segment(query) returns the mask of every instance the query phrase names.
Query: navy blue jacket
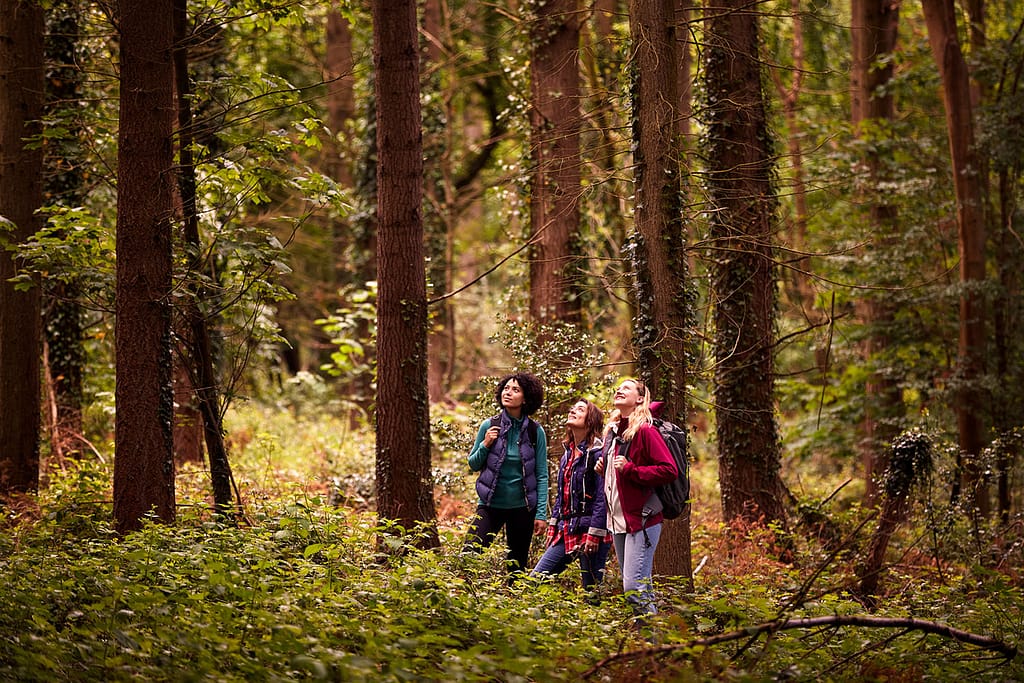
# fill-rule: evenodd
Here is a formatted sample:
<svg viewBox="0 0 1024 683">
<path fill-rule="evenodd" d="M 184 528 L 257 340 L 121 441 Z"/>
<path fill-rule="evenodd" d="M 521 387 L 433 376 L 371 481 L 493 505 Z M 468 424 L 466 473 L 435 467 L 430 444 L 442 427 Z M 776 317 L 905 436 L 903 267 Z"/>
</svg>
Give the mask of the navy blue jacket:
<svg viewBox="0 0 1024 683">
<path fill-rule="evenodd" d="M 569 534 L 578 535 L 586 533 L 592 536 L 603 536 L 607 534 L 606 525 L 606 502 L 603 477 L 594 470 L 595 463 L 601 457 L 603 445 L 599 438 L 589 445 L 584 444 L 572 465 L 571 471 L 566 472 L 572 444 L 565 444 L 565 452 L 560 461 L 555 498 L 549 523 L 555 525 Z M 566 477 L 568 477 L 570 498 L 567 512 L 563 494 Z"/>
<path fill-rule="evenodd" d="M 546 437 L 540 425 L 536 425 L 537 443 L 533 443 L 529 435 L 531 418 L 524 417 L 518 433 L 517 443 L 522 464 L 523 494 L 528 508 L 535 511 L 537 519 L 545 520 L 547 516 L 547 460 Z M 471 470 L 480 472 L 475 485 L 476 491 L 482 504 L 488 507 L 498 485 L 501 468 L 506 455 L 509 431 L 512 426 L 512 419 L 503 409 L 499 417 L 499 436 L 489 449 L 483 446 L 482 440 L 494 417 L 480 424 L 476 443 L 468 458 Z"/>
</svg>

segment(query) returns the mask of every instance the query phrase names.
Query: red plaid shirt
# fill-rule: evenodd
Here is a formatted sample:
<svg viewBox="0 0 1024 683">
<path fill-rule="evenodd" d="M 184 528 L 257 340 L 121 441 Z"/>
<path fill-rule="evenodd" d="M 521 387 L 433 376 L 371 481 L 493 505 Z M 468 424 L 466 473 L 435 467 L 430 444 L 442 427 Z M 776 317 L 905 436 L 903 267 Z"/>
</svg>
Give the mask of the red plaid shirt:
<svg viewBox="0 0 1024 683">
<path fill-rule="evenodd" d="M 611 535 L 595 536 L 585 532 L 577 534 L 567 533 L 565 529 L 565 518 L 571 514 L 571 480 L 564 476 L 566 472 L 570 472 L 575 461 L 579 456 L 579 448 L 572 443 L 565 467 L 560 470 L 558 478 L 558 483 L 561 487 L 562 517 L 556 524 L 549 525 L 547 531 L 547 545 L 551 546 L 560 540 L 564 540 L 564 549 L 566 554 L 572 554 L 579 548 L 589 541 L 596 544 L 605 543 L 611 543 Z"/>
</svg>

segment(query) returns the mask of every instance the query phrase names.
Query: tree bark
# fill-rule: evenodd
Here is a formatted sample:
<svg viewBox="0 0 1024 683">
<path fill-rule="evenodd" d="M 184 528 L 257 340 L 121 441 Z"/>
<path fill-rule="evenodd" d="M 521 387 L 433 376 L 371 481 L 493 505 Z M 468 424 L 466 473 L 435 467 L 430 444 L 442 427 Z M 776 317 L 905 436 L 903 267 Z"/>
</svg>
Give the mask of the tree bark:
<svg viewBox="0 0 1024 683">
<path fill-rule="evenodd" d="M 457 80 L 453 75 L 448 77 L 443 48 L 448 42 L 448 31 L 439 0 L 426 0 L 423 4 L 423 28 L 421 78 L 424 90 L 438 93 L 442 96 L 433 98 L 423 116 L 424 123 L 425 173 L 424 193 L 427 209 L 424 220 L 428 258 L 427 278 L 431 299 L 452 289 L 452 227 L 457 215 L 451 171 L 451 132 L 448 124 L 455 119 L 456 113 L 452 107 L 453 93 L 449 90 Z M 455 354 L 455 311 L 448 297 L 435 302 L 430 321 L 428 343 L 428 391 L 431 403 L 445 401 Z"/>
<path fill-rule="evenodd" d="M 891 60 L 881 61 L 896 49 L 899 19 L 899 4 L 877 0 L 851 0 L 851 36 L 853 59 L 851 73 L 851 118 L 856 134 L 860 136 L 881 134 L 867 131 L 885 131 L 895 118 L 895 102 L 889 86 L 894 70 Z M 903 409 L 900 389 L 895 379 L 884 373 L 873 372 L 865 386 L 864 411 L 859 448 L 865 476 L 865 503 L 875 505 L 878 497 L 878 479 L 885 472 L 891 440 L 899 433 L 898 418 Z M 887 193 L 874 191 L 875 187 L 885 181 L 877 144 L 868 144 L 864 163 L 870 176 L 869 195 L 863 199 L 868 208 L 868 232 L 883 247 L 894 244 L 898 218 L 895 207 L 883 201 Z M 861 347 L 861 352 L 870 367 L 889 346 L 887 329 L 892 323 L 895 313 L 886 294 L 867 294 L 857 304 L 859 316 L 872 331 Z"/>
<path fill-rule="evenodd" d="M 579 229 L 580 162 L 579 0 L 549 0 L 537 5 L 530 31 L 533 48 L 531 59 L 531 155 L 534 166 L 531 193 L 531 238 L 535 240 L 530 259 L 530 315 L 537 322 L 575 322 L 580 320 L 581 306 L 572 256 L 575 251 L 573 243 Z"/>
<path fill-rule="evenodd" d="M 682 139 L 681 144 L 682 149 L 688 152 L 694 149 L 697 141 L 693 132 L 693 72 L 694 64 L 693 47 L 694 43 L 690 29 L 690 21 L 694 11 L 694 0 L 675 0 L 675 38 L 677 47 L 678 89 L 679 114 L 678 131 Z"/>
<path fill-rule="evenodd" d="M 1015 162 L 1013 167 L 999 169 L 999 213 L 1001 220 L 997 221 L 996 246 L 999 293 L 993 309 L 993 331 L 996 375 L 1001 378 L 1001 388 L 993 405 L 993 429 L 1000 441 L 997 451 L 996 475 L 997 479 L 997 510 L 1002 524 L 1010 523 L 1012 506 L 1012 469 L 1020 457 L 1020 441 L 1014 437 L 1013 431 L 1024 409 L 1018 388 L 1024 385 L 1024 369 L 1015 360 L 1015 352 L 1021 345 L 1020 322 L 1022 318 L 1021 276 L 1024 251 L 1012 228 L 1013 216 L 1016 211 L 1015 190 L 1020 175 L 1019 162 Z"/>
<path fill-rule="evenodd" d="M 378 371 L 376 471 L 378 517 L 396 521 L 408 532 L 421 523 L 427 525 L 426 533 L 417 540 L 421 546 L 435 547 L 438 543 L 431 474 L 429 412 L 427 389 L 427 308 L 421 203 L 423 188 L 423 166 L 420 115 L 419 58 L 415 0 L 373 0 L 375 86 L 378 146 L 378 254 L 379 274 L 378 319 Z"/>
<path fill-rule="evenodd" d="M 198 234 L 198 217 L 196 211 L 196 179 L 191 147 L 193 143 L 191 92 L 188 69 L 188 14 L 185 0 L 174 0 L 175 10 L 174 61 L 177 114 L 178 180 L 175 196 L 176 219 L 182 223 L 185 249 L 190 253 L 190 268 L 196 268 L 200 247 Z M 185 303 L 182 314 L 174 318 L 175 336 L 178 340 L 172 376 L 175 412 L 173 438 L 176 463 L 203 463 L 204 416 L 199 405 L 198 378 L 193 330 L 195 319 L 199 314 L 194 299 Z M 190 282 L 187 286 L 191 297 L 197 296 L 196 287 Z"/>
<path fill-rule="evenodd" d="M 633 81 L 633 108 L 636 243 L 631 252 L 634 263 L 636 293 L 633 341 L 640 376 L 648 383 L 654 397 L 665 401 L 663 416 L 672 420 L 686 415 L 686 375 L 687 281 L 686 236 L 682 221 L 680 161 L 678 74 L 674 0 L 632 0 L 629 10 L 631 34 L 634 46 Z M 659 573 L 690 578 L 692 573 L 688 514 L 665 524 L 658 556 Z"/>
<path fill-rule="evenodd" d="M 350 161 L 351 145 L 343 145 L 340 141 L 348 138 L 356 110 L 354 92 L 354 63 L 352 51 L 352 35 L 349 20 L 339 11 L 333 8 L 328 14 L 326 36 L 326 51 L 325 78 L 328 84 L 327 97 L 328 123 L 334 138 L 325 148 L 329 157 L 327 166 L 329 174 L 344 188 L 352 187 L 354 180 Z"/>
<path fill-rule="evenodd" d="M 789 68 L 790 78 L 788 84 L 782 77 L 783 69 L 772 69 L 771 73 L 781 105 L 787 131 L 786 141 L 789 161 L 792 169 L 788 182 L 792 184 L 790 193 L 793 199 L 793 215 L 789 222 L 788 239 L 793 254 L 791 267 L 786 268 L 783 281 L 789 303 L 813 327 L 823 322 L 823 315 L 815 310 L 815 294 L 809 274 L 810 268 L 810 259 L 806 252 L 808 214 L 806 185 L 804 177 L 801 122 L 799 118 L 800 102 L 805 71 L 804 58 L 804 32 L 799 0 L 791 0 L 790 5 L 792 20 L 792 63 Z"/>
<path fill-rule="evenodd" d="M 42 110 L 44 86 L 43 49 L 44 15 L 40 4 L 32 0 L 5 0 L 0 11 L 0 385 L 0 493 L 27 492 L 37 489 L 39 480 L 41 310 L 39 281 L 35 281 L 30 288 L 18 291 L 10 280 L 17 273 L 19 262 L 6 247 L 20 244 L 39 229 L 35 214 L 42 202 L 42 151 L 25 143 L 27 139 L 41 132 L 39 122 Z"/>
<path fill-rule="evenodd" d="M 77 63 L 81 11 L 76 0 L 61 0 L 52 5 L 47 14 L 47 36 L 45 42 L 45 61 L 49 65 L 44 108 L 48 116 L 64 118 L 69 131 L 64 139 L 51 141 L 44 150 L 44 194 L 50 202 L 67 207 L 80 207 L 84 198 L 80 153 L 82 133 L 77 114 L 67 111 L 72 107 L 80 106 L 82 74 Z M 73 276 L 44 283 L 43 306 L 45 385 L 49 394 L 50 410 L 48 410 L 51 454 L 58 462 L 78 452 L 82 436 L 82 381 L 85 362 L 82 310 L 79 300 L 79 287 Z"/>
<path fill-rule="evenodd" d="M 743 0 L 728 0 L 713 9 L 705 20 L 707 115 L 711 231 L 712 291 L 715 327 L 714 397 L 717 413 L 720 484 L 724 519 L 785 523 L 784 488 L 780 475 L 781 450 L 774 410 L 774 321 L 776 298 L 772 235 L 775 229 L 777 202 L 771 180 L 773 165 L 758 48 L 760 35 L 757 16 Z"/>
<path fill-rule="evenodd" d="M 333 136 L 325 147 L 327 172 L 345 189 L 350 190 L 360 209 L 348 216 L 338 218 L 333 228 L 334 267 L 337 286 L 344 290 L 364 290 L 369 282 L 376 280 L 376 217 L 370 207 L 376 201 L 375 118 L 372 101 L 367 105 L 366 148 L 361 164 L 356 162 L 360 145 L 352 138 L 356 130 L 355 71 L 352 27 L 347 17 L 333 8 L 328 14 L 326 30 L 326 61 L 324 67 L 327 90 L 328 126 Z M 366 375 L 348 379 L 340 385 L 337 392 L 362 408 L 368 416 L 372 409 L 371 380 Z M 373 345 L 368 343 L 364 348 L 367 364 L 372 364 L 375 352 Z M 369 326 L 360 322 L 359 338 L 370 340 Z M 352 304 L 350 296 L 342 295 L 336 302 L 337 308 Z M 360 411 L 353 411 L 350 421 L 354 428 L 360 421 Z"/>
<path fill-rule="evenodd" d="M 192 110 L 188 52 L 189 38 L 187 0 L 175 0 L 175 18 L 174 64 L 177 99 L 178 137 L 178 184 L 181 200 L 184 243 L 190 257 L 190 281 L 187 285 L 189 295 L 184 306 L 185 330 L 185 363 L 200 421 L 201 433 L 208 455 L 215 510 L 224 515 L 230 515 L 232 507 L 232 474 L 224 435 L 222 395 L 215 365 L 209 321 L 203 313 L 208 298 L 208 292 L 201 279 L 203 273 L 208 272 L 199 230 L 196 190 L 197 186 L 195 160 L 192 152 L 194 119 Z"/>
<path fill-rule="evenodd" d="M 958 241 L 960 260 L 959 272 L 961 288 L 959 313 L 960 329 L 958 346 L 956 402 L 954 408 L 957 415 L 960 451 L 962 455 L 962 481 L 970 504 L 983 519 L 990 514 L 990 504 L 983 466 L 979 460 L 984 443 L 984 427 L 981 410 L 984 403 L 981 382 L 985 367 L 985 332 L 986 314 L 980 286 L 985 280 L 985 230 L 982 180 L 979 176 L 980 162 L 975 146 L 971 83 L 967 66 L 959 42 L 953 0 L 924 0 L 922 4 L 932 52 L 941 76 L 957 206 Z"/>
<path fill-rule="evenodd" d="M 621 0 L 597 0 L 593 7 L 592 35 L 589 46 L 583 53 L 588 89 L 587 114 L 600 137 L 598 142 L 585 152 L 591 160 L 594 176 L 591 186 L 596 193 L 597 221 L 602 227 L 601 232 L 603 249 L 596 260 L 583 267 L 598 273 L 597 280 L 606 291 L 611 302 L 620 302 L 616 314 L 627 320 L 632 307 L 620 294 L 609 292 L 615 285 L 609 284 L 619 278 L 618 270 L 622 257 L 620 246 L 626 243 L 630 213 L 629 206 L 631 191 L 625 188 L 629 183 L 619 172 L 629 157 L 629 140 L 624 134 L 628 129 L 627 113 L 618 106 L 620 65 L 622 57 L 619 42 L 613 32 L 612 20 L 623 11 Z M 610 362 L 616 362 L 628 356 L 626 348 L 610 352 Z"/>
<path fill-rule="evenodd" d="M 120 123 L 118 142 L 117 267 L 115 344 L 116 348 L 114 510 L 115 527 L 122 532 L 138 529 L 149 513 L 168 523 L 175 519 L 173 440 L 172 434 L 173 404 L 171 373 L 171 310 L 172 258 L 171 219 L 174 207 L 173 143 L 174 99 L 174 74 L 172 56 L 173 0 L 152 0 L 146 3 L 126 3 L 121 6 L 120 27 L 121 62 Z"/>
</svg>

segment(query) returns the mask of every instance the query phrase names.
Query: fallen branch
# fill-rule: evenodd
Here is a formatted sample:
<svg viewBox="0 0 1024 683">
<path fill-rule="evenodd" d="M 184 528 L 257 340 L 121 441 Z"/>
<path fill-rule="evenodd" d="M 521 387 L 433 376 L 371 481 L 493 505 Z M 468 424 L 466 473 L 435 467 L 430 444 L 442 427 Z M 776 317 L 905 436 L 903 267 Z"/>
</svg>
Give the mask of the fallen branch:
<svg viewBox="0 0 1024 683">
<path fill-rule="evenodd" d="M 1017 647 L 993 638 L 960 630 L 941 623 L 913 618 L 893 618 L 850 615 L 833 615 L 827 616 L 777 620 L 703 638 L 691 640 L 687 643 L 669 644 L 616 653 L 605 658 L 583 674 L 588 678 L 610 664 L 657 654 L 661 654 L 698 647 L 708 647 L 731 641 L 754 638 L 760 635 L 786 630 L 801 629 L 855 627 L 878 628 L 896 628 L 938 635 L 1000 654 L 1009 661 L 1018 655 Z"/>
</svg>

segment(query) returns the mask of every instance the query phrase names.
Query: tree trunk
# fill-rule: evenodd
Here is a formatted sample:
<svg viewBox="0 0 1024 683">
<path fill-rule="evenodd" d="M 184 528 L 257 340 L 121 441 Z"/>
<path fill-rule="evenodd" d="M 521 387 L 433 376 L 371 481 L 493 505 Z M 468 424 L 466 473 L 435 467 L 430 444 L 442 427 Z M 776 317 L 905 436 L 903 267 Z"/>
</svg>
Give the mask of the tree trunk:
<svg viewBox="0 0 1024 683">
<path fill-rule="evenodd" d="M 996 375 L 1001 378 L 1001 387 L 994 402 L 993 425 L 995 433 L 1002 441 L 997 452 L 996 474 L 997 478 L 997 508 L 1001 522 L 1006 525 L 1010 522 L 1012 509 L 1011 480 L 1014 465 L 1018 460 L 1020 447 L 1019 440 L 1014 438 L 1013 430 L 1019 423 L 1023 409 L 1019 390 L 1024 384 L 1024 368 L 1013 360 L 1021 347 L 1020 322 L 1022 318 L 1021 273 L 1024 266 L 1024 251 L 1012 230 L 1013 216 L 1016 210 L 1015 191 L 1020 173 L 1018 163 L 1013 168 L 999 169 L 1000 220 L 997 224 L 996 246 L 999 293 L 993 310 L 993 335 L 995 350 Z"/>
<path fill-rule="evenodd" d="M 865 123 L 870 131 L 884 131 L 895 118 L 895 103 L 889 85 L 894 71 L 892 61 L 884 59 L 895 50 L 898 35 L 899 5 L 878 0 L 852 0 L 851 38 L 853 57 L 851 72 L 851 118 L 856 135 L 879 135 L 865 132 Z M 865 384 L 864 411 L 860 447 L 866 485 L 865 502 L 871 506 L 877 502 L 879 479 L 886 469 L 890 443 L 899 431 L 898 419 L 902 411 L 902 400 L 898 383 L 890 376 L 875 371 Z M 866 144 L 867 154 L 864 163 L 871 177 L 869 195 L 863 199 L 868 208 L 868 225 L 866 231 L 883 247 L 895 244 L 898 217 L 894 207 L 883 201 L 887 193 L 873 190 L 885 181 L 877 144 Z M 857 304 L 860 318 L 872 333 L 862 344 L 861 352 L 870 367 L 889 346 L 887 329 L 892 323 L 895 313 L 887 295 L 868 293 Z"/>
<path fill-rule="evenodd" d="M 931 442 L 921 432 L 908 432 L 896 437 L 890 447 L 890 456 L 887 460 L 887 469 L 884 474 L 878 525 L 869 542 L 863 558 L 856 568 L 859 584 L 853 593 L 872 609 L 877 605 L 877 597 L 884 567 L 885 556 L 893 535 L 906 516 L 909 508 L 909 497 L 915 485 L 931 472 L 933 465 L 933 456 Z"/>
<path fill-rule="evenodd" d="M 783 280 L 790 305 L 813 326 L 822 323 L 824 315 L 815 311 L 815 294 L 809 274 L 810 268 L 810 259 L 806 252 L 808 215 L 806 185 L 804 178 L 801 122 L 799 117 L 804 71 L 804 34 L 799 0 L 791 0 L 790 7 L 792 18 L 792 62 L 789 83 L 784 82 L 782 69 L 772 69 L 771 72 L 782 108 L 783 117 L 786 123 L 788 158 L 792 169 L 790 179 L 793 202 L 793 215 L 788 227 L 789 244 L 793 255 L 791 268 L 786 268 Z"/>
<path fill-rule="evenodd" d="M 38 231 L 35 213 L 42 203 L 42 151 L 26 145 L 26 138 L 39 134 L 44 91 L 43 46 L 44 17 L 41 5 L 33 0 L 5 0 L 0 11 L 0 218 L 0 253 L 0 493 L 27 492 L 37 489 L 39 481 L 41 307 L 39 281 L 26 290 L 18 292 L 10 281 L 20 265 L 6 246 L 19 244 Z"/>
<path fill-rule="evenodd" d="M 579 0 L 551 0 L 538 4 L 530 31 L 533 48 L 531 59 L 531 154 L 534 165 L 531 196 L 531 238 L 534 242 L 530 260 L 530 314 L 538 322 L 578 322 L 582 313 L 573 256 L 573 243 L 579 229 L 579 197 L 581 190 L 580 149 L 579 24 Z"/>
<path fill-rule="evenodd" d="M 694 10 L 693 0 L 675 0 L 675 39 L 677 47 L 678 91 L 679 112 L 678 131 L 682 139 L 681 146 L 686 153 L 697 147 L 692 124 L 693 114 L 693 69 L 694 65 L 693 42 L 689 24 Z"/>
<path fill-rule="evenodd" d="M 634 142 L 636 242 L 631 252 L 636 280 L 636 293 L 633 341 L 640 376 L 648 383 L 653 397 L 665 401 L 664 416 L 670 419 L 686 416 L 686 377 L 687 281 L 686 238 L 682 220 L 678 118 L 678 74 L 674 0 L 632 0 L 629 10 L 631 34 L 634 46 L 632 111 Z M 689 578 L 692 574 L 688 514 L 666 525 L 658 559 L 660 573 Z"/>
<path fill-rule="evenodd" d="M 51 141 L 45 148 L 44 167 L 44 194 L 53 203 L 68 207 L 81 206 L 84 199 L 83 180 L 79 157 L 82 131 L 77 114 L 68 112 L 69 107 L 80 106 L 82 73 L 77 63 L 77 52 L 80 30 L 80 11 L 77 0 L 61 0 L 52 4 L 47 15 L 47 35 L 45 43 L 45 60 L 48 65 L 45 108 L 49 117 L 60 117 L 67 121 L 68 133 L 65 138 Z M 82 382 L 85 354 L 83 343 L 83 325 L 78 283 L 71 277 L 44 283 L 43 304 L 45 386 L 48 392 L 48 410 L 51 454 L 58 462 L 78 452 L 82 439 Z"/>
<path fill-rule="evenodd" d="M 438 542 L 431 476 L 429 406 L 427 392 L 427 313 L 422 214 L 423 168 L 420 115 L 419 58 L 415 0 L 373 0 L 374 55 L 378 145 L 378 250 L 379 280 L 378 311 L 378 371 L 376 473 L 378 516 L 383 520 L 394 520 L 410 532 L 419 524 L 428 524 L 427 533 L 417 541 L 421 546 L 436 547 Z"/>
<path fill-rule="evenodd" d="M 114 524 L 120 532 L 136 530 L 149 513 L 168 523 L 175 519 L 173 443 L 172 435 L 173 405 L 171 374 L 172 216 L 174 205 L 173 155 L 174 75 L 172 56 L 173 0 L 152 0 L 146 3 L 126 3 L 121 6 L 120 27 L 121 62 L 120 127 L 118 138 L 118 166 L 116 322 L 116 403 L 114 489 Z"/>
<path fill-rule="evenodd" d="M 696 204 L 688 199 L 691 183 L 684 180 L 691 170 L 690 159 L 696 157 L 699 141 L 694 131 L 693 122 L 695 118 L 693 102 L 694 96 L 695 43 L 690 25 L 695 12 L 693 0 L 675 0 L 676 41 L 678 53 L 678 98 L 679 106 L 678 133 L 680 137 L 680 163 L 684 179 L 682 186 L 684 210 L 683 225 L 688 245 L 697 239 L 692 228 L 701 222 L 697 213 Z M 688 250 L 687 255 L 688 269 L 691 274 L 697 272 L 696 250 Z"/>
<path fill-rule="evenodd" d="M 610 292 L 619 277 L 620 245 L 625 243 L 628 230 L 630 190 L 626 188 L 628 182 L 620 172 L 627 159 L 630 141 L 624 134 L 628 129 L 627 113 L 618 106 L 620 89 L 619 82 L 621 56 L 619 42 L 613 32 L 612 19 L 623 11 L 620 0 L 597 0 L 594 4 L 591 45 L 582 54 L 587 75 L 588 99 L 586 108 L 599 139 L 593 147 L 586 150 L 595 176 L 590 186 L 596 194 L 597 222 L 601 227 L 603 250 L 594 261 L 582 266 L 597 273 L 596 281 L 607 292 L 606 298 L 611 305 L 619 304 L 611 315 L 628 321 L 632 307 L 619 292 Z M 627 357 L 627 349 L 610 350 L 611 363 Z"/>
<path fill-rule="evenodd" d="M 772 237 L 775 227 L 777 202 L 771 180 L 773 169 L 758 48 L 759 32 L 757 16 L 743 0 L 728 0 L 705 19 L 706 59 L 708 185 L 711 198 L 712 293 L 715 325 L 715 398 L 719 452 L 719 474 L 724 518 L 785 522 L 784 485 L 780 477 L 781 451 L 774 411 L 774 320 L 776 297 Z"/>
<path fill-rule="evenodd" d="M 351 163 L 351 145 L 341 144 L 340 140 L 347 140 L 351 132 L 350 128 L 355 116 L 354 77 L 354 63 L 352 51 L 352 36 L 350 22 L 339 10 L 331 9 L 328 14 L 326 37 L 326 51 L 325 78 L 328 84 L 327 94 L 328 125 L 334 137 L 326 147 L 329 157 L 327 165 L 328 173 L 344 188 L 351 188 L 354 181 Z"/>
<path fill-rule="evenodd" d="M 353 39 L 350 22 L 339 10 L 331 8 L 327 15 L 324 77 L 327 87 L 327 125 L 331 135 L 324 148 L 326 174 L 333 178 L 343 190 L 351 190 L 355 183 L 352 160 L 356 157 L 356 146 L 352 140 L 356 110 L 354 90 L 355 82 L 354 74 Z M 333 226 L 334 274 L 335 278 L 332 284 L 336 293 L 338 288 L 346 283 L 351 267 L 346 256 L 351 248 L 352 228 L 350 221 L 344 217 L 338 217 Z M 339 308 L 348 303 L 333 295 L 328 295 L 326 303 L 328 307 L 334 304 Z"/>
<path fill-rule="evenodd" d="M 74 282 L 57 281 L 44 284 L 43 326 L 44 383 L 47 393 L 47 426 L 50 437 L 51 456 L 59 463 L 79 452 L 83 436 L 82 405 L 82 384 L 85 353 L 82 341 L 83 330 L 81 306 L 78 302 L 79 291 Z"/>
<path fill-rule="evenodd" d="M 172 378 L 174 403 L 173 447 L 175 460 L 177 465 L 188 463 L 200 464 L 204 462 L 202 417 L 196 401 L 196 392 L 191 369 L 185 365 L 192 362 L 188 346 L 189 333 L 186 328 L 187 320 L 175 320 L 175 337 L 179 339 L 179 348 L 173 353 L 173 363 Z"/>
<path fill-rule="evenodd" d="M 376 217 L 371 207 L 376 200 L 376 171 L 375 116 L 372 99 L 367 106 L 366 149 L 360 165 L 355 163 L 359 146 L 351 139 L 356 127 L 355 79 L 352 28 L 348 19 L 332 8 L 327 17 L 325 78 L 328 84 L 327 97 L 328 125 L 334 137 L 325 147 L 327 172 L 345 189 L 351 190 L 359 208 L 349 216 L 337 219 L 334 229 L 334 266 L 338 286 L 346 290 L 364 290 L 369 282 L 376 280 Z M 370 377 L 360 376 L 348 379 L 339 386 L 338 393 L 361 407 L 369 415 L 373 403 Z M 376 351 L 371 344 L 365 344 L 366 363 L 372 363 Z M 369 326 L 360 321 L 359 338 L 370 340 Z M 354 427 L 359 422 L 359 413 L 354 411 L 350 421 Z M 351 296 L 346 302 L 344 294 L 338 302 L 338 307 L 351 304 Z"/>
<path fill-rule="evenodd" d="M 614 39 L 612 35 L 612 24 L 615 14 L 619 8 L 620 0 L 593 0 L 594 31 L 597 44 L 606 44 L 610 45 Z"/>
<path fill-rule="evenodd" d="M 456 113 L 452 107 L 452 92 L 445 92 L 446 82 L 455 83 L 457 78 L 445 78 L 446 68 L 443 47 L 448 44 L 448 34 L 439 0 L 427 0 L 423 4 L 423 28 L 421 78 L 424 90 L 443 94 L 433 99 L 424 114 L 425 181 L 424 188 L 427 209 L 424 219 L 428 260 L 427 277 L 431 299 L 451 290 L 452 225 L 457 215 L 451 176 L 451 159 L 449 122 L 455 120 Z M 449 299 L 445 298 L 435 302 L 430 320 L 428 343 L 428 393 L 432 404 L 446 400 L 455 351 L 454 324 L 454 309 Z"/>
<path fill-rule="evenodd" d="M 932 52 L 941 75 L 956 198 L 961 287 L 959 316 L 960 324 L 956 379 L 959 386 L 954 407 L 957 415 L 960 451 L 963 455 L 962 477 L 969 503 L 982 518 L 989 517 L 990 504 L 983 466 L 979 460 L 984 443 L 984 428 L 981 410 L 984 404 L 981 382 L 984 371 L 986 314 L 980 286 L 985 279 L 985 231 L 982 180 L 979 176 L 980 160 L 976 152 L 970 78 L 958 38 L 955 10 L 952 0 L 926 0 L 922 3 Z"/>
<path fill-rule="evenodd" d="M 204 271 L 208 273 L 199 231 L 196 191 L 196 172 L 192 149 L 194 140 L 188 53 L 189 37 L 187 0 L 175 0 L 175 42 L 174 59 L 178 122 L 178 185 L 181 199 L 184 245 L 190 257 L 190 280 L 187 284 L 188 294 L 184 307 L 185 326 L 185 363 L 200 420 L 201 434 L 207 447 L 215 511 L 228 516 L 232 507 L 232 475 L 224 437 L 222 399 L 219 379 L 216 372 L 209 322 L 202 311 L 209 295 L 199 279 Z"/>
</svg>

